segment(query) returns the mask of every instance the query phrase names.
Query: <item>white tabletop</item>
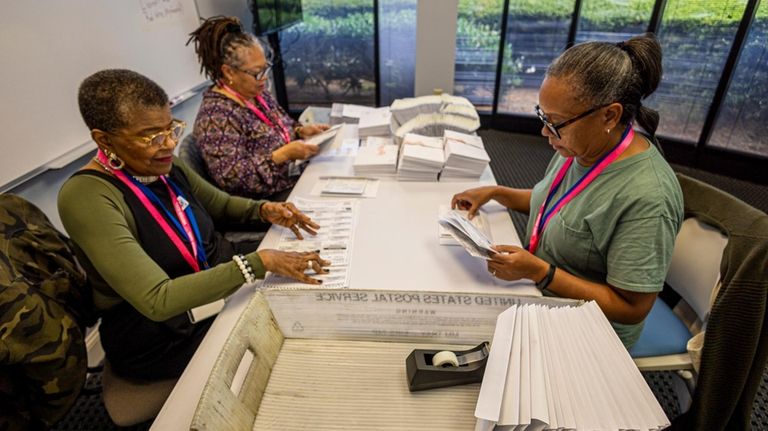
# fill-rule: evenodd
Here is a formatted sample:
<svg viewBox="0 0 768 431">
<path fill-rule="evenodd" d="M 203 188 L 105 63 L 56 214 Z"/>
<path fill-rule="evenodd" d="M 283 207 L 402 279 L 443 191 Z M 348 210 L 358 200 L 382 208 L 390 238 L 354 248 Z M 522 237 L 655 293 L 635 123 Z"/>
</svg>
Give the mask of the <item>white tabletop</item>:
<svg viewBox="0 0 768 431">
<path fill-rule="evenodd" d="M 489 275 L 484 261 L 470 256 L 461 247 L 438 245 L 438 206 L 449 204 L 453 194 L 468 188 L 477 187 L 479 183 L 401 182 L 393 180 L 381 180 L 376 198 L 361 198 L 360 212 L 352 252 L 351 289 L 422 290 L 450 292 L 507 293 L 523 295 L 541 295 L 530 281 L 521 281 L 513 283 L 501 282 Z M 253 293 L 254 286 L 245 286 L 228 299 L 226 307 L 218 316 L 152 426 L 153 430 L 188 430 L 201 393 L 215 361 L 231 330 Z M 352 175 L 352 157 L 328 157 L 322 153 L 307 168 L 290 196 L 320 199 L 309 195 L 321 175 Z M 494 244 L 520 245 L 520 241 L 506 209 L 495 203 L 484 206 Z M 274 248 L 280 237 L 282 227 L 272 227 L 259 248 Z M 496 184 L 489 168 L 480 181 L 484 184 Z"/>
</svg>

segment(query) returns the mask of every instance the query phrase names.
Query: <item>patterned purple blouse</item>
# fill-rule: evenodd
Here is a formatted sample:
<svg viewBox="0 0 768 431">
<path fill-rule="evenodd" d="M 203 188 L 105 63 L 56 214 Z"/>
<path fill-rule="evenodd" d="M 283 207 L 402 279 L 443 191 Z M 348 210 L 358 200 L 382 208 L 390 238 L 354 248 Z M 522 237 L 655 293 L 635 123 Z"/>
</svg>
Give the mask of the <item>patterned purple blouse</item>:
<svg viewBox="0 0 768 431">
<path fill-rule="evenodd" d="M 290 161 L 277 166 L 271 159 L 271 152 L 285 144 L 278 130 L 265 124 L 247 107 L 242 105 L 222 94 L 214 91 L 212 87 L 205 92 L 194 126 L 193 134 L 196 138 L 209 173 L 217 185 L 228 193 L 258 199 L 293 187 L 299 177 L 289 175 Z M 264 91 L 262 95 L 270 110 L 265 113 L 277 128 L 276 115 L 290 131 L 292 141 L 295 137 L 294 128 L 296 124 L 276 102 L 268 92 Z M 261 107 L 256 101 L 256 106 Z"/>
</svg>

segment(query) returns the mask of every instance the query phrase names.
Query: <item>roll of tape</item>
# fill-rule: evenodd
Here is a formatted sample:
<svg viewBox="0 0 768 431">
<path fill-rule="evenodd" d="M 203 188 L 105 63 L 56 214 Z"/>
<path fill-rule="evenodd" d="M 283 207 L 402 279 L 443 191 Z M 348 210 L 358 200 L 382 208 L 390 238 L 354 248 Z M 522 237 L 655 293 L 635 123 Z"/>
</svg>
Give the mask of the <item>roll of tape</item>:
<svg viewBox="0 0 768 431">
<path fill-rule="evenodd" d="M 433 356 L 432 361 L 433 366 L 446 368 L 447 367 L 459 367 L 459 361 L 456 355 L 453 351 L 440 351 Z"/>
</svg>

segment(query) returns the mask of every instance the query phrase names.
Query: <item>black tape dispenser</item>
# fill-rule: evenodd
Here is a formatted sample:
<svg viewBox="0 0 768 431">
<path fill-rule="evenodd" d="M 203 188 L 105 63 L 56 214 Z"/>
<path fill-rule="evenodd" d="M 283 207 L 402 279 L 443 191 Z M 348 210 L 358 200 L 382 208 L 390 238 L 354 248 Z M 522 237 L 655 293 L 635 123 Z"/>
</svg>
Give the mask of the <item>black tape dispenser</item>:
<svg viewBox="0 0 768 431">
<path fill-rule="evenodd" d="M 484 342 L 473 348 L 465 351 L 433 350 L 414 349 L 406 359 L 406 370 L 410 392 L 436 388 L 481 382 L 487 362 L 489 351 L 489 342 Z"/>
</svg>

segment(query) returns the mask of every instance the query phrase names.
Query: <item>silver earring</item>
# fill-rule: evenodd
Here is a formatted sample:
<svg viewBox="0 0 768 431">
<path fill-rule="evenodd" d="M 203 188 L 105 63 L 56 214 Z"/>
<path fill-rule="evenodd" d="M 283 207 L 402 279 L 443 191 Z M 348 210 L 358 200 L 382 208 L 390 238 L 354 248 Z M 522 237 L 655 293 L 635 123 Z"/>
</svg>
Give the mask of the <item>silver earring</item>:
<svg viewBox="0 0 768 431">
<path fill-rule="evenodd" d="M 610 133 L 610 129 L 606 129 L 606 133 L 609 134 Z"/>
<path fill-rule="evenodd" d="M 107 151 L 106 154 L 108 158 L 108 163 L 110 168 L 114 170 L 121 170 L 124 166 L 125 165 L 124 161 L 119 158 L 115 153 Z"/>
</svg>

